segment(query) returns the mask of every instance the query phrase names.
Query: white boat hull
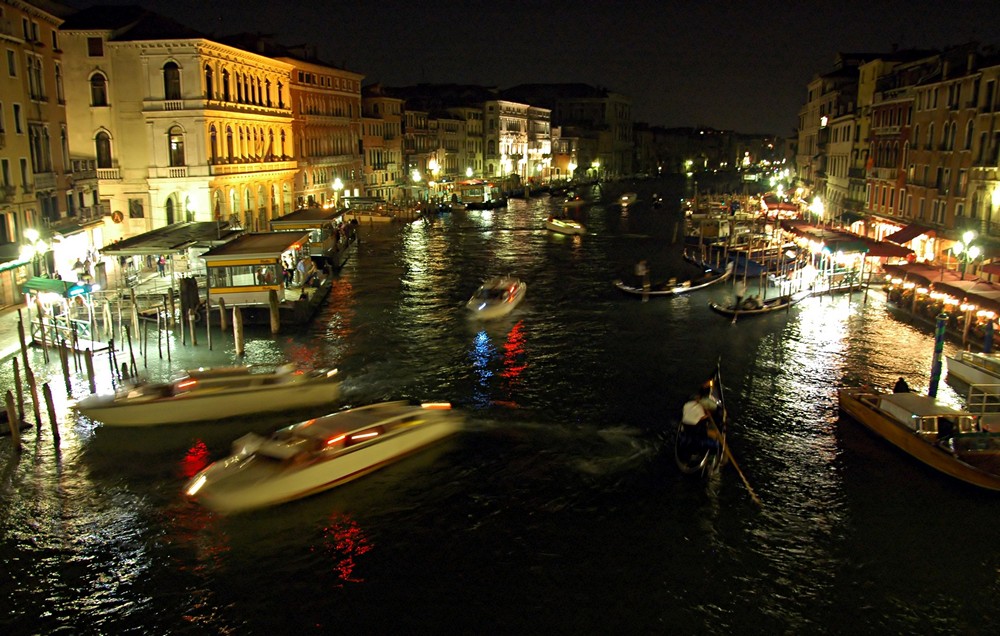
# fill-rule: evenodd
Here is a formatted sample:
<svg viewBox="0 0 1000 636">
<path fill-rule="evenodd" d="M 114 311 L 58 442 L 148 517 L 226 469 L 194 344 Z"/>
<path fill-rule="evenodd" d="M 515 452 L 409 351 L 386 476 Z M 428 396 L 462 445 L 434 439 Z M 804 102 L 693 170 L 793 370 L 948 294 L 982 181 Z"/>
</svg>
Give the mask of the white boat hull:
<svg viewBox="0 0 1000 636">
<path fill-rule="evenodd" d="M 513 311 L 523 300 L 526 295 L 527 284 L 521 281 L 515 282 L 511 280 L 498 285 L 502 287 L 515 286 L 515 291 L 504 298 L 485 298 L 482 294 L 482 287 L 466 304 L 466 308 L 472 318 L 482 320 L 490 320 L 505 316 Z M 509 279 L 502 279 L 503 282 Z"/>
<path fill-rule="evenodd" d="M 553 232 L 568 235 L 584 235 L 587 231 L 583 225 L 574 221 L 569 221 L 556 219 L 546 221 L 546 228 Z"/>
<path fill-rule="evenodd" d="M 949 377 L 953 377 L 969 385 L 1000 385 L 1000 376 L 997 375 L 972 363 L 961 353 L 957 355 L 947 357 L 947 368 Z M 989 393 L 995 393 L 1000 392 L 1000 389 L 995 388 Z M 975 357 L 971 358 L 974 362 Z"/>
<path fill-rule="evenodd" d="M 107 426 L 149 426 L 165 424 L 176 424 L 227 418 L 260 413 L 300 409 L 334 403 L 339 397 L 339 382 L 330 381 L 283 385 L 249 387 L 243 390 L 228 390 L 216 392 L 195 392 L 131 403 L 115 401 L 114 396 L 91 396 L 78 402 L 75 408 L 82 414 Z"/>
<path fill-rule="evenodd" d="M 457 419 L 448 417 L 390 436 L 376 444 L 359 448 L 329 460 L 301 466 L 295 464 L 288 466 L 255 458 L 248 459 L 244 466 L 228 466 L 229 460 L 217 463 L 221 466 L 217 476 L 212 474 L 212 467 L 204 472 L 208 481 L 194 496 L 200 503 L 217 512 L 234 513 L 271 506 L 306 497 L 338 486 L 386 466 L 458 432 L 460 427 Z M 231 475 L 220 475 L 224 471 L 230 471 Z"/>
</svg>

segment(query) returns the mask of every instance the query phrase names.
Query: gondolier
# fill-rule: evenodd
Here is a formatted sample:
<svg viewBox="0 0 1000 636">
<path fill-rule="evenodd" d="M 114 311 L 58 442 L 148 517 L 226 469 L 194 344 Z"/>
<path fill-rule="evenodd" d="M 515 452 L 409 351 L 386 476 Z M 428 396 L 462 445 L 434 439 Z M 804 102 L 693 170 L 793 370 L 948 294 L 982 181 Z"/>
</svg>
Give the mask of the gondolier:
<svg viewBox="0 0 1000 636">
<path fill-rule="evenodd" d="M 699 392 L 683 405 L 682 414 L 682 424 L 686 427 L 685 432 L 705 447 L 718 446 L 718 442 L 710 438 L 708 430 L 708 424 L 711 419 L 711 415 L 718 407 L 718 403 L 712 396 L 711 382 L 707 382 L 700 387 Z"/>
</svg>

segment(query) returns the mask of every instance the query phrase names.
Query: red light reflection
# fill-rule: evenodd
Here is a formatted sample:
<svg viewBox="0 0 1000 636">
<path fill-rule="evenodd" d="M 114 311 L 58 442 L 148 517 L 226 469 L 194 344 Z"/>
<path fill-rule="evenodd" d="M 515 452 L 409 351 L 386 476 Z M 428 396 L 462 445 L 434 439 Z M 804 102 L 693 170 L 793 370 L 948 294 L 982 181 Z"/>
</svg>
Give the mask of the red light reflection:
<svg viewBox="0 0 1000 636">
<path fill-rule="evenodd" d="M 199 440 L 190 448 L 189 448 L 181 462 L 181 472 L 184 477 L 191 478 L 210 464 L 210 456 L 208 447 L 203 441 Z"/>
<path fill-rule="evenodd" d="M 503 368 L 500 374 L 502 377 L 509 381 L 517 380 L 527 365 L 523 360 L 525 339 L 523 328 L 523 321 L 520 321 L 513 326 L 503 347 Z"/>
<path fill-rule="evenodd" d="M 324 539 L 323 544 L 324 551 L 328 553 L 332 559 L 333 570 L 341 581 L 348 583 L 363 583 L 364 579 L 354 574 L 357 564 L 356 559 L 372 550 L 374 546 L 365 535 L 363 530 L 356 521 L 342 513 L 332 513 L 329 525 L 323 528 Z"/>
</svg>

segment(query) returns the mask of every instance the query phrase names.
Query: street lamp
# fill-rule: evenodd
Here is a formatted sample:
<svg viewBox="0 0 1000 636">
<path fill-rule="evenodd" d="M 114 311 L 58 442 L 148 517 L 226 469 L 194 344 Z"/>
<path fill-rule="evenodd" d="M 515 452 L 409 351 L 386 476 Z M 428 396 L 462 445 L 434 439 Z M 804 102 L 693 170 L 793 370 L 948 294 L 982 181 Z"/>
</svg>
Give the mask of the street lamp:
<svg viewBox="0 0 1000 636">
<path fill-rule="evenodd" d="M 23 260 L 33 260 L 34 276 L 40 275 L 38 261 L 41 259 L 45 265 L 44 272 L 48 276 L 48 266 L 44 256 L 49 251 L 49 246 L 45 241 L 40 239 L 40 235 L 37 229 L 33 228 L 29 228 L 24 231 L 24 235 L 30 244 L 22 246 L 20 251 L 20 255 Z"/>
<path fill-rule="evenodd" d="M 825 207 L 822 201 L 819 196 L 816 196 L 809 207 L 810 211 L 816 216 L 818 221 L 822 222 L 824 213 Z"/>
<path fill-rule="evenodd" d="M 976 236 L 974 231 L 966 231 L 963 235 L 961 240 L 957 242 L 952 248 L 952 252 L 960 261 L 960 270 L 961 274 L 960 279 L 964 280 L 966 269 L 969 262 L 973 261 L 979 257 L 981 253 L 980 247 L 971 244 Z"/>
<path fill-rule="evenodd" d="M 343 183 L 339 177 L 336 177 L 334 181 L 332 186 L 334 191 L 334 204 L 335 208 L 339 207 L 339 201 L 340 193 L 344 187 Z"/>
<path fill-rule="evenodd" d="M 467 167 L 465 173 L 467 178 L 471 178 L 473 175 L 473 171 L 472 167 Z"/>
</svg>

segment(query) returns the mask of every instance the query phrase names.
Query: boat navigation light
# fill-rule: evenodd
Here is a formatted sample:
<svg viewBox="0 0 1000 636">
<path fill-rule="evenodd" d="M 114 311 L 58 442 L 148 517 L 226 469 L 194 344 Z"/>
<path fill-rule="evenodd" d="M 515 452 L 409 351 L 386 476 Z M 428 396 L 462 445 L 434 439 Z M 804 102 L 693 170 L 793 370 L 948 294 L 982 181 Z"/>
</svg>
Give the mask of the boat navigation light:
<svg viewBox="0 0 1000 636">
<path fill-rule="evenodd" d="M 486 307 L 486 303 L 484 302 L 476 309 L 478 310 L 482 310 Z"/>
<path fill-rule="evenodd" d="M 350 436 L 352 441 L 371 438 L 379 435 L 379 431 L 372 431 L 370 432 L 362 433 Z"/>
<path fill-rule="evenodd" d="M 326 373 L 326 377 L 331 377 L 339 372 L 337 368 L 330 370 Z"/>
<path fill-rule="evenodd" d="M 433 402 L 429 403 L 422 403 L 421 406 L 422 408 L 432 410 L 450 410 L 452 407 L 449 402 Z"/>
<path fill-rule="evenodd" d="M 327 439 L 325 443 L 326 446 L 331 446 L 341 442 L 346 438 L 346 434 L 341 434 L 339 436 Z"/>
<path fill-rule="evenodd" d="M 189 496 L 193 496 L 203 487 L 207 480 L 206 475 L 200 475 L 189 487 L 185 493 Z"/>
<path fill-rule="evenodd" d="M 180 382 L 176 385 L 178 390 L 186 390 L 197 386 L 198 381 L 194 379 L 189 379 Z"/>
</svg>

